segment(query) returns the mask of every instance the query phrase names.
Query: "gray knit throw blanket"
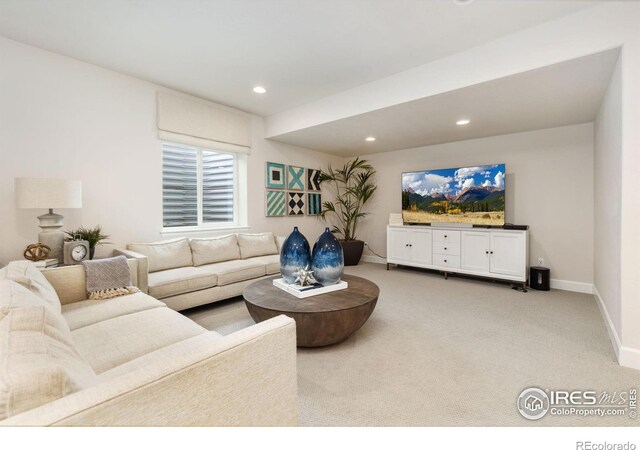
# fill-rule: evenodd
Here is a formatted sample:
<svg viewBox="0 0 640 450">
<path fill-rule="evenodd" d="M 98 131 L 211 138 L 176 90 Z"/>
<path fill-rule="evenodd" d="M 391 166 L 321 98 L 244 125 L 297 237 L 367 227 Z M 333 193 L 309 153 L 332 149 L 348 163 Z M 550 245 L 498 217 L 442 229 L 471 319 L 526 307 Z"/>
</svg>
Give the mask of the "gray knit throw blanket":
<svg viewBox="0 0 640 450">
<path fill-rule="evenodd" d="M 118 256 L 110 258 L 83 261 L 82 264 L 84 266 L 86 274 L 86 286 L 88 298 L 94 300 L 108 299 L 133 293 L 140 292 L 138 288 L 131 285 L 131 275 L 126 256 Z"/>
</svg>

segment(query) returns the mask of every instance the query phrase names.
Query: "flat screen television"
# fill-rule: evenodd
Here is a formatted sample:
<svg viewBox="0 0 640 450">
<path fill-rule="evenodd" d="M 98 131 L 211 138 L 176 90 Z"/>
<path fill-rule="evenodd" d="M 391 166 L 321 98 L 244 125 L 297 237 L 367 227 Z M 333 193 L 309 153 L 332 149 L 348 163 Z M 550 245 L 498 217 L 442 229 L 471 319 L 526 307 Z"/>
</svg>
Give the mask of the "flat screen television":
<svg viewBox="0 0 640 450">
<path fill-rule="evenodd" d="M 402 173 L 402 205 L 403 223 L 408 224 L 445 223 L 457 223 L 500 226 L 505 224 L 505 164 L 500 164 L 409 172 Z"/>
</svg>

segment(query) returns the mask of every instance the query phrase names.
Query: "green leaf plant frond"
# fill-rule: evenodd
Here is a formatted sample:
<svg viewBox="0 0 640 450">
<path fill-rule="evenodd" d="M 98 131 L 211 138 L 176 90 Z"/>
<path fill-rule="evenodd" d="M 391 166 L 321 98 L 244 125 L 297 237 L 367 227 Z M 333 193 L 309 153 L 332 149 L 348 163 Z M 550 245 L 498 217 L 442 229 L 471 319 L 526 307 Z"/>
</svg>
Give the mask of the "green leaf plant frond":
<svg viewBox="0 0 640 450">
<path fill-rule="evenodd" d="M 337 221 L 331 231 L 342 236 L 344 240 L 355 240 L 357 229 L 360 219 L 364 218 L 368 213 L 364 211 L 364 207 L 374 194 L 377 188 L 374 179 L 376 172 L 372 165 L 366 160 L 356 158 L 346 163 L 342 168 L 334 169 L 330 164 L 326 171 L 321 171 L 320 182 L 333 192 L 335 201 L 324 201 L 321 216 L 325 221 L 330 217 Z"/>
</svg>

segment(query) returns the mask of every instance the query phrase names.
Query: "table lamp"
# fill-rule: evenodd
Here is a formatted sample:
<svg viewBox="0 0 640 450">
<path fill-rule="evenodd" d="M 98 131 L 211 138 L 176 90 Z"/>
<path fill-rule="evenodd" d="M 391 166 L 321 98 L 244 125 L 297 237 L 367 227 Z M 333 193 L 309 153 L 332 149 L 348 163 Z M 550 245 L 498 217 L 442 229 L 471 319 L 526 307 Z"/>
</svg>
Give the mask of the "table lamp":
<svg viewBox="0 0 640 450">
<path fill-rule="evenodd" d="M 64 240 L 63 223 L 63 215 L 53 213 L 53 209 L 76 208 L 82 208 L 81 181 L 41 178 L 15 178 L 15 191 L 16 207 L 23 209 L 48 209 L 49 213 L 38 216 L 40 226 L 42 230 L 39 234 L 38 241 L 52 248 L 49 257 L 62 261 L 63 256 L 62 252 Z"/>
</svg>

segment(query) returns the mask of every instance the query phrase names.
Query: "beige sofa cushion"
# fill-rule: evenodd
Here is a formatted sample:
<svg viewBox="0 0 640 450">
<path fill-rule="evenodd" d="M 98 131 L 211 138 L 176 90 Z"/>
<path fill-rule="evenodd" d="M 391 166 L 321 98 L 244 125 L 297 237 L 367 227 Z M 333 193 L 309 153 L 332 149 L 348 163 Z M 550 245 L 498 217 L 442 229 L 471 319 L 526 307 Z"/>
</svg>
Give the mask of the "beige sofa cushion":
<svg viewBox="0 0 640 450">
<path fill-rule="evenodd" d="M 219 237 L 190 239 L 189 242 L 193 256 L 193 265 L 197 266 L 236 259 L 240 259 L 240 249 L 238 245 L 238 241 L 236 235 L 230 235 Z"/>
<path fill-rule="evenodd" d="M 55 290 L 42 273 L 32 262 L 24 260 L 25 261 L 12 261 L 4 268 L 0 270 L 0 279 L 7 279 L 12 280 L 22 285 L 41 298 L 56 312 L 61 312 L 61 306 L 59 298 Z"/>
<path fill-rule="evenodd" d="M 277 254 L 278 250 L 273 233 L 250 234 L 238 234 L 237 238 L 240 249 L 241 258 L 245 259 L 259 256 Z"/>
<path fill-rule="evenodd" d="M 163 362 L 167 365 L 174 364 L 176 359 L 199 348 L 206 346 L 216 345 L 223 336 L 215 331 L 209 331 L 146 354 L 139 357 L 100 374 L 98 378 L 101 382 L 110 380 L 129 375 L 135 371 L 148 372 L 149 367 Z"/>
<path fill-rule="evenodd" d="M 218 279 L 217 275 L 209 271 L 205 271 L 198 267 L 181 267 L 157 272 L 149 274 L 148 284 L 149 288 L 149 295 L 159 299 L 187 292 L 191 292 L 216 286 Z"/>
<path fill-rule="evenodd" d="M 151 243 L 129 244 L 128 249 L 144 255 L 148 257 L 148 265 L 150 273 L 179 267 L 192 266 L 193 264 L 191 249 L 187 238 L 180 238 L 178 239 Z"/>
<path fill-rule="evenodd" d="M 242 281 L 260 277 L 266 275 L 266 268 L 264 264 L 260 262 L 256 262 L 249 260 L 234 260 L 202 266 L 200 266 L 200 269 L 217 275 L 217 286 L 223 286 Z"/>
<path fill-rule="evenodd" d="M 151 352 L 208 331 L 204 328 L 182 315 L 166 307 L 159 307 L 117 317 L 77 329 L 72 331 L 72 335 L 81 354 L 97 374 L 101 373 Z"/>
<path fill-rule="evenodd" d="M 45 305 L 36 307 L 12 309 L 0 322 L 0 420 L 55 400 L 97 383 L 96 375 L 75 349 L 70 331 L 61 315 L 57 314 Z"/>
<path fill-rule="evenodd" d="M 105 300 L 86 300 L 72 303 L 62 306 L 62 313 L 71 331 L 103 321 L 122 316 L 154 308 L 165 307 L 164 303 L 157 300 L 146 294 L 140 292 L 132 294 Z"/>
<path fill-rule="evenodd" d="M 266 271 L 266 275 L 271 275 L 280 273 L 280 255 L 276 254 L 277 255 L 269 255 L 256 257 L 248 259 L 247 261 L 260 263 L 265 265 Z"/>
</svg>

